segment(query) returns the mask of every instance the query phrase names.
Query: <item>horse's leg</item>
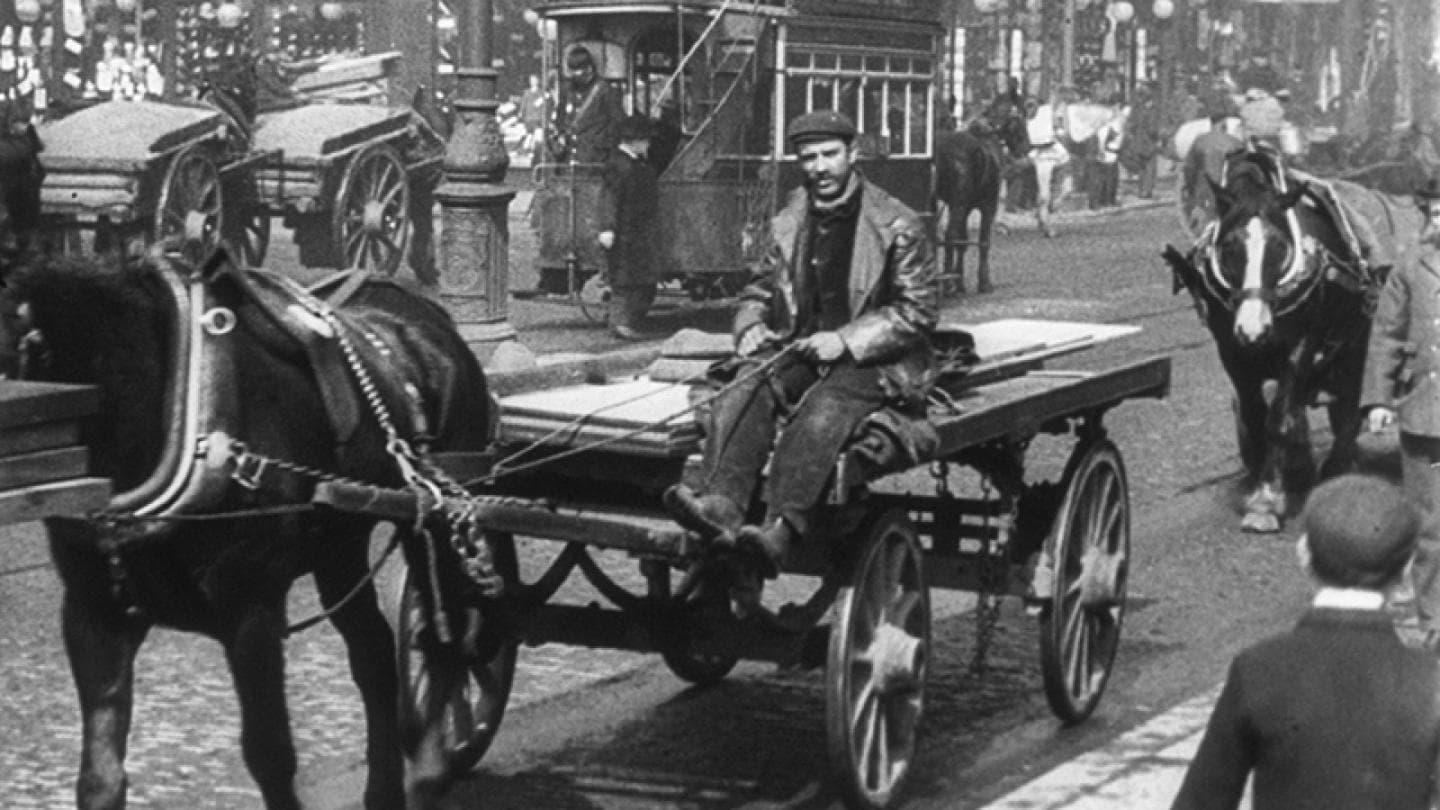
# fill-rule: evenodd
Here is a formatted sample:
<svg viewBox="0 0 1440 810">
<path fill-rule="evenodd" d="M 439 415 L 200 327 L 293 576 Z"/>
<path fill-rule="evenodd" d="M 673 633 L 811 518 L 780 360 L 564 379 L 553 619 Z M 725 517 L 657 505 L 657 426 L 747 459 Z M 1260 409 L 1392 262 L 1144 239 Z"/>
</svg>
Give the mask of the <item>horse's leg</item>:
<svg viewBox="0 0 1440 810">
<path fill-rule="evenodd" d="M 1304 489 L 1313 477 L 1314 468 L 1310 452 L 1307 406 L 1294 379 L 1283 379 L 1278 381 L 1273 399 L 1269 404 L 1264 434 L 1266 449 L 1255 492 L 1247 502 L 1247 512 L 1242 521 L 1242 530 L 1261 533 L 1274 533 L 1280 531 L 1289 507 L 1289 492 Z M 1303 376 L 1303 370 L 1290 376 Z"/>
<path fill-rule="evenodd" d="M 991 279 L 989 268 L 989 256 L 992 231 L 998 207 L 999 197 L 997 188 L 997 193 L 985 201 L 980 207 L 980 219 L 978 241 L 978 261 L 977 292 L 982 293 L 990 293 L 994 289 Z"/>
<path fill-rule="evenodd" d="M 352 531 L 332 531 L 336 548 L 354 551 L 330 556 L 315 570 L 314 579 L 321 602 L 326 610 L 335 610 L 329 619 L 345 642 L 352 677 L 360 693 L 366 714 L 368 771 L 364 802 L 366 810 L 404 807 L 404 764 L 399 740 L 397 706 L 396 646 L 391 628 L 380 611 L 373 582 L 364 586 L 341 607 L 340 604 L 367 572 L 368 521 Z"/>
<path fill-rule="evenodd" d="M 295 791 L 297 760 L 290 725 L 284 685 L 283 632 L 285 628 L 284 593 L 277 598 L 245 605 L 231 633 L 222 641 L 237 693 L 241 716 L 241 745 L 243 758 L 262 795 L 267 810 L 298 810 L 301 806 Z"/>
<path fill-rule="evenodd" d="M 76 803 L 79 810 L 119 810 L 125 806 L 127 782 L 124 765 L 133 704 L 133 664 L 149 626 L 106 615 L 67 590 L 62 607 L 62 629 L 65 647 L 78 694 L 82 721 L 82 747 L 80 769 L 76 785 Z"/>
<path fill-rule="evenodd" d="M 1284 492 L 1277 485 L 1279 476 L 1271 471 L 1280 467 L 1275 461 L 1269 429 L 1270 407 L 1263 392 L 1263 381 L 1248 379 L 1241 369 L 1230 366 L 1232 362 L 1221 357 L 1233 382 L 1235 394 L 1232 404 L 1235 417 L 1238 448 L 1251 488 L 1244 505 L 1245 513 L 1242 519 L 1242 530 L 1266 533 L 1278 531 L 1284 507 Z"/>
<path fill-rule="evenodd" d="M 1359 406 L 1359 381 L 1364 362 L 1365 341 L 1355 341 L 1337 361 L 1344 370 L 1333 375 L 1338 381 L 1327 409 L 1333 438 L 1331 449 L 1327 455 L 1320 473 L 1322 478 L 1328 478 L 1353 470 L 1357 460 L 1357 440 L 1360 429 L 1361 418 Z"/>
</svg>

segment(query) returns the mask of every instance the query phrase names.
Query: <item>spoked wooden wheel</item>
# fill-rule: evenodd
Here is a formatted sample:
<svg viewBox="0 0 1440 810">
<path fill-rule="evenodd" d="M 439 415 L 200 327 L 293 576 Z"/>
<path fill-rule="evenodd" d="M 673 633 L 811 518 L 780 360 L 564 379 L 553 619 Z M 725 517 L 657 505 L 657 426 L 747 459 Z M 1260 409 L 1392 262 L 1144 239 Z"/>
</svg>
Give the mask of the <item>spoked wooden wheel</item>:
<svg viewBox="0 0 1440 810">
<path fill-rule="evenodd" d="M 203 144 L 196 144 L 182 150 L 171 159 L 163 178 L 155 214 L 153 237 L 162 242 L 169 240 L 189 261 L 198 262 L 210 254 L 218 244 L 222 234 L 224 197 L 219 171 L 208 149 Z"/>
<path fill-rule="evenodd" d="M 469 771 L 478 763 L 496 736 L 509 698 L 516 664 L 518 641 L 501 635 L 483 616 L 479 636 L 480 658 L 464 666 L 465 672 L 442 672 L 437 669 L 449 665 L 424 654 L 421 639 L 426 623 L 426 615 L 418 588 L 416 572 L 407 571 L 402 581 L 397 628 L 402 720 L 408 728 L 424 722 L 425 708 L 435 688 L 448 688 L 439 719 L 440 744 L 448 772 L 454 776 Z M 509 583 L 516 582 L 516 557 L 511 535 L 491 532 L 485 536 L 491 545 L 498 573 Z"/>
<path fill-rule="evenodd" d="M 223 237 L 235 258 L 246 266 L 253 267 L 261 266 L 267 253 L 271 232 L 271 212 L 262 202 L 257 179 L 252 171 L 234 173 L 224 186 L 228 211 L 224 221 Z"/>
<path fill-rule="evenodd" d="M 1041 662 L 1047 699 L 1054 713 L 1067 724 L 1084 720 L 1094 711 L 1108 682 L 1119 641 L 1126 600 L 1126 587 L 1130 550 L 1130 523 L 1127 476 L 1117 447 L 1107 439 L 1093 444 L 1072 460 L 1066 490 L 1051 536 L 1048 560 L 1053 574 L 1049 602 L 1041 611 Z"/>
<path fill-rule="evenodd" d="M 398 152 L 389 144 L 376 144 L 364 149 L 352 159 L 346 168 L 335 199 L 331 225 L 335 253 L 343 269 L 358 268 L 388 275 L 395 273 L 403 257 L 408 237 L 410 191 L 408 174 Z"/>
<path fill-rule="evenodd" d="M 921 549 L 914 529 L 902 511 L 893 509 L 877 517 L 863 537 L 851 582 L 840 589 L 830 638 L 826 676 L 826 716 L 829 763 L 836 783 L 848 807 L 866 810 L 888 807 L 899 795 L 910 771 L 922 712 L 930 642 L 930 606 L 922 568 Z"/>
</svg>

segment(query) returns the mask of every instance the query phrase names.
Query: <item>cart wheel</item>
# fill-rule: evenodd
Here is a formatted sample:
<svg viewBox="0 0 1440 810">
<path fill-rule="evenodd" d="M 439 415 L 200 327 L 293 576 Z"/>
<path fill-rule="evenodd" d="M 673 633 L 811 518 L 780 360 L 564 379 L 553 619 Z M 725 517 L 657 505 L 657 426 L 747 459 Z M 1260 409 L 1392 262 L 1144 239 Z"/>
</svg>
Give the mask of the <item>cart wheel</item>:
<svg viewBox="0 0 1440 810">
<path fill-rule="evenodd" d="M 262 265 L 268 250 L 271 232 L 271 211 L 262 204 L 257 178 L 250 172 L 244 172 L 225 184 L 227 204 L 230 215 L 224 219 L 224 237 L 235 257 L 246 266 L 257 267 Z"/>
<path fill-rule="evenodd" d="M 826 676 L 826 722 L 830 769 L 848 807 L 866 809 L 887 807 L 898 797 L 911 767 L 923 706 L 930 641 L 930 606 L 922 569 L 921 549 L 914 529 L 902 510 L 889 510 L 873 521 L 862 543 L 851 583 L 841 587 L 836 604 L 835 623 L 831 628 Z"/>
<path fill-rule="evenodd" d="M 451 684 L 441 719 L 441 744 L 450 775 L 460 775 L 474 768 L 495 738 L 511 691 L 516 663 L 518 639 L 497 636 L 494 625 L 482 626 L 479 632 L 482 653 L 487 646 L 492 654 L 486 661 L 472 661 L 466 673 L 437 673 L 433 668 L 438 664 L 422 652 L 419 634 L 424 622 L 423 602 L 412 578 L 414 572 L 407 570 L 401 584 L 397 629 L 402 721 L 411 728 L 424 717 L 424 708 L 433 685 L 438 682 Z M 486 533 L 498 571 L 506 582 L 517 582 L 516 555 L 512 536 L 504 533 Z"/>
<path fill-rule="evenodd" d="M 1130 545 L 1130 524 L 1127 477 L 1118 449 L 1108 440 L 1103 440 L 1076 454 L 1067 473 L 1068 484 L 1052 534 L 1050 599 L 1040 615 L 1040 649 L 1046 696 L 1054 713 L 1067 724 L 1084 720 L 1094 711 L 1108 682 L 1120 636 L 1125 604 Z"/>
<path fill-rule="evenodd" d="M 612 294 L 610 288 L 601 274 L 597 273 L 588 278 L 584 283 L 579 293 L 578 299 L 582 313 L 589 321 L 602 324 L 606 322 L 608 313 L 608 303 Z"/>
<path fill-rule="evenodd" d="M 201 144 L 195 144 L 180 151 L 171 160 L 163 178 L 154 222 L 153 237 L 158 241 L 174 240 L 185 257 L 193 262 L 198 262 L 211 253 L 219 242 L 224 224 L 223 209 L 224 198 L 219 171 L 207 148 Z"/>
<path fill-rule="evenodd" d="M 376 144 L 362 150 L 348 164 L 336 195 L 330 231 L 342 269 L 359 268 L 388 275 L 395 273 L 403 257 L 408 235 L 410 192 L 408 175 L 398 152 L 389 144 Z"/>
</svg>

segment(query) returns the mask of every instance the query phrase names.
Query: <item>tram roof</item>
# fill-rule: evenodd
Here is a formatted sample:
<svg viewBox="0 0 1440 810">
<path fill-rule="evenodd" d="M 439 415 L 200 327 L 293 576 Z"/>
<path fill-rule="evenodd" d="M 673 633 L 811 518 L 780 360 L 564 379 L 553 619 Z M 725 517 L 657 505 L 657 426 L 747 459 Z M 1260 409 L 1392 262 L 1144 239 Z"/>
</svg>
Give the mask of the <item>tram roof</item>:
<svg viewBox="0 0 1440 810">
<path fill-rule="evenodd" d="M 678 11 L 705 13 L 715 11 L 726 5 L 724 0 L 654 0 L 650 2 L 630 0 L 553 0 L 537 4 L 536 9 L 540 14 L 553 17 L 601 14 L 672 13 Z M 789 13 L 788 2 L 783 0 L 746 0 L 739 3 L 730 3 L 730 10 L 736 12 L 754 12 L 772 15 Z"/>
<path fill-rule="evenodd" d="M 665 13 L 687 12 L 707 13 L 726 8 L 731 12 L 764 14 L 769 16 L 824 17 L 829 18 L 842 17 L 936 23 L 941 20 L 944 0 L 730 0 L 617 0 L 549 0 L 536 5 L 536 11 L 546 16 L 559 17 L 604 14 Z"/>
</svg>

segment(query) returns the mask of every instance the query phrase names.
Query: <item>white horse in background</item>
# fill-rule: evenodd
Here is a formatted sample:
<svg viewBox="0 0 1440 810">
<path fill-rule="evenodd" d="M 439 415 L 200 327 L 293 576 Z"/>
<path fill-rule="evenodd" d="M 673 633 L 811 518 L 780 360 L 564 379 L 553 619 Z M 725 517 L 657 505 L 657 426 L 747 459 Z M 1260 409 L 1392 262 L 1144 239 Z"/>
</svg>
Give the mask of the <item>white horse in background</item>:
<svg viewBox="0 0 1440 810">
<path fill-rule="evenodd" d="M 1028 125 L 1038 189 L 1036 204 L 1037 222 L 1041 231 L 1049 238 L 1055 235 L 1049 215 L 1061 205 L 1073 187 L 1073 176 L 1071 154 L 1082 144 L 1093 139 L 1102 126 L 1113 121 L 1123 129 L 1127 107 L 1086 102 L 1057 102 L 1039 106 Z M 1058 179 L 1059 191 L 1052 194 L 1053 185 Z"/>
</svg>

